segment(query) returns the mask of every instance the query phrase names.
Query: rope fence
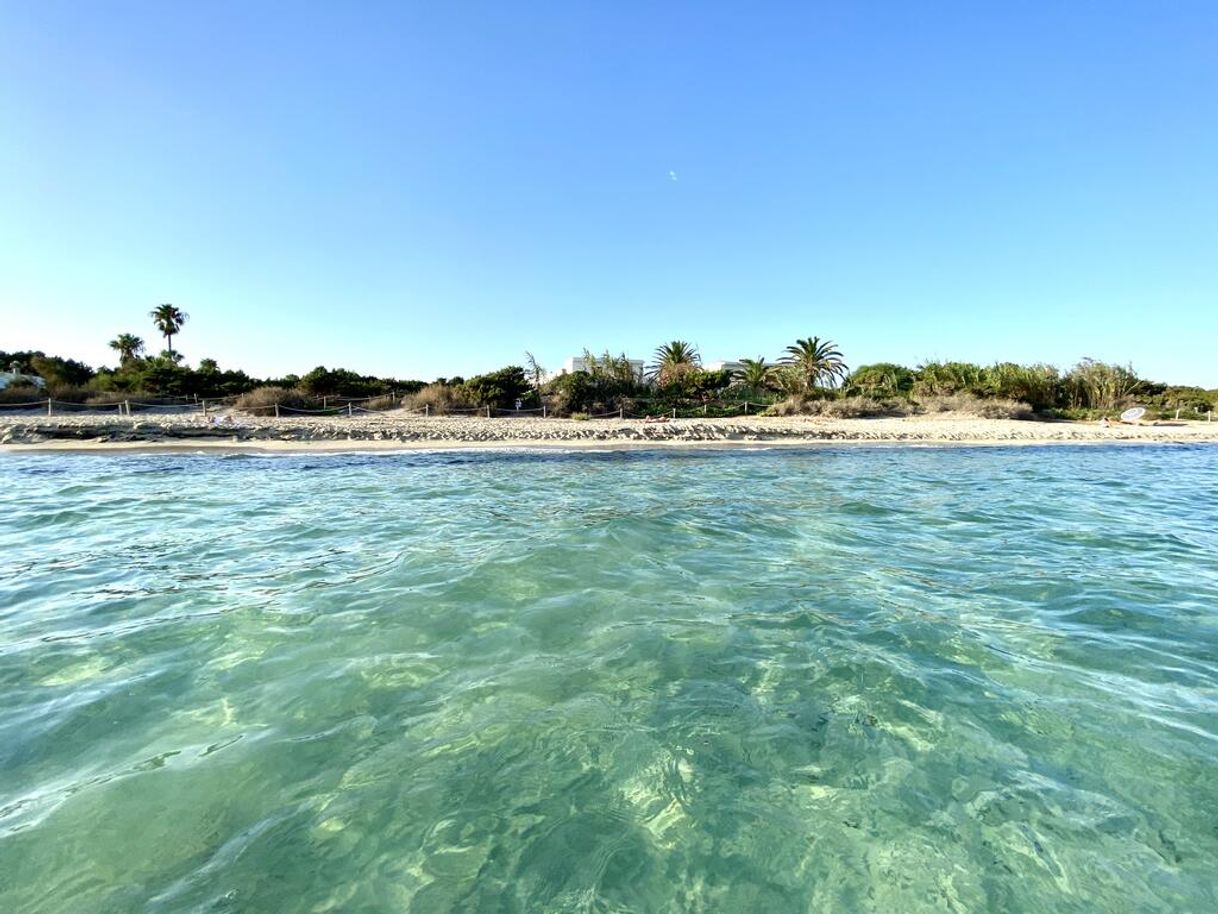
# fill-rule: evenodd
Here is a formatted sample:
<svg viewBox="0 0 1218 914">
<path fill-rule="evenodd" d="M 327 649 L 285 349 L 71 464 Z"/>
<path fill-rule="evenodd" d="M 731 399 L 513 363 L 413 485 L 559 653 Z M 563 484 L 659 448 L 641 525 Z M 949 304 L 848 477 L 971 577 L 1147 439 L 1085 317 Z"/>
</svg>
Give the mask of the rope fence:
<svg viewBox="0 0 1218 914">
<path fill-rule="evenodd" d="M 424 417 L 429 415 L 428 410 L 400 408 L 396 412 L 400 415 L 405 415 L 417 417 Z M 383 414 L 386 410 L 371 409 L 355 406 L 351 406 L 353 412 L 369 415 L 378 415 Z"/>
<path fill-rule="evenodd" d="M 86 412 L 98 412 L 103 413 L 117 410 L 119 415 L 131 416 L 133 410 L 146 411 L 171 411 L 176 414 L 200 412 L 206 414 L 209 407 L 204 401 L 196 402 L 189 400 L 171 404 L 127 400 L 107 402 L 81 402 L 60 400 L 53 397 L 41 400 L 17 403 L 0 403 L 0 409 L 39 409 L 49 415 L 54 415 L 56 411 L 73 413 Z M 218 401 L 212 401 L 212 407 Z"/>
<path fill-rule="evenodd" d="M 128 408 L 136 408 L 148 410 L 167 410 L 188 411 L 203 410 L 202 404 L 187 403 L 179 404 L 165 404 L 147 403 L 136 401 L 122 401 L 122 404 L 110 404 L 113 405 L 122 405 Z"/>
<path fill-rule="evenodd" d="M 277 412 L 281 410 L 293 414 L 322 415 L 337 415 L 348 410 L 344 409 L 334 408 L 310 409 L 298 408 L 275 404 L 275 408 Z"/>
<path fill-rule="evenodd" d="M 546 407 L 538 407 L 540 408 L 520 409 L 496 408 L 493 411 L 495 416 L 508 417 L 534 415 L 544 416 L 546 412 Z"/>
<path fill-rule="evenodd" d="M 45 414 L 116 411 L 121 416 L 132 416 L 134 412 L 156 411 L 178 414 L 200 413 L 206 417 L 214 409 L 235 407 L 238 397 L 219 398 L 157 398 L 179 400 L 173 403 L 126 400 L 104 403 L 84 403 L 51 398 L 13 403 L 0 402 L 0 410 L 45 410 Z M 586 415 L 590 419 L 637 419 L 678 418 L 678 413 L 696 413 L 700 410 L 703 416 L 710 416 L 710 410 L 741 409 L 745 415 L 765 409 L 768 405 L 747 400 L 735 401 L 719 400 L 674 404 L 670 401 L 651 398 L 631 398 L 616 409 Z M 344 416 L 385 414 L 391 407 L 374 409 L 359 405 L 381 400 L 385 397 L 350 398 L 331 407 L 327 398 L 321 398 L 322 408 L 315 409 L 277 404 L 241 407 L 242 411 L 255 415 L 281 417 L 285 414 L 309 416 Z M 415 417 L 442 417 L 479 416 L 489 418 L 521 418 L 534 417 L 549 418 L 553 415 L 546 406 L 516 409 L 489 406 L 432 410 L 431 404 L 425 404 L 422 409 L 399 407 L 395 413 Z M 655 417 L 649 410 L 638 411 L 636 406 L 660 402 L 665 406 Z"/>
</svg>

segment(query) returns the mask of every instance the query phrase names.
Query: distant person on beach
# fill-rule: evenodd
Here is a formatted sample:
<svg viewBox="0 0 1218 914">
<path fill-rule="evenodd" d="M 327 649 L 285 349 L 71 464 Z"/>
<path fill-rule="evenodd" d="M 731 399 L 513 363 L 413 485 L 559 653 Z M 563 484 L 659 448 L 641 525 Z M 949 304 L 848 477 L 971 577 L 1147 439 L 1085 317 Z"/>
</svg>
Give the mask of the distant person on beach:
<svg viewBox="0 0 1218 914">
<path fill-rule="evenodd" d="M 665 423 L 669 421 L 669 417 L 666 415 L 656 415 L 658 416 L 647 415 L 644 419 L 644 423 Z"/>
</svg>

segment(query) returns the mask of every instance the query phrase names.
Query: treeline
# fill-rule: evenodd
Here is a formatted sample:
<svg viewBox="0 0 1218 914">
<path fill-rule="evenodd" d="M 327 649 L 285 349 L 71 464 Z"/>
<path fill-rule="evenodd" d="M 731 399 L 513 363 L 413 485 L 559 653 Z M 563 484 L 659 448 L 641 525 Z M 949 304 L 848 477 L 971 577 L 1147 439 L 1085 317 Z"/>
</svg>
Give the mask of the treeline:
<svg viewBox="0 0 1218 914">
<path fill-rule="evenodd" d="M 584 369 L 549 378 L 529 356 L 529 367 L 511 366 L 469 381 L 440 379 L 406 400 L 406 405 L 436 413 L 488 406 L 509 410 L 518 400 L 525 409 L 544 405 L 554 415 L 596 415 L 620 411 L 624 414 L 735 415 L 744 412 L 803 413 L 845 416 L 898 415 L 949 410 L 970 411 L 982 416 L 1021 418 L 1035 415 L 1082 418 L 1115 413 L 1133 405 L 1143 405 L 1155 417 L 1201 418 L 1218 406 L 1218 390 L 1158 383 L 1138 377 L 1133 368 L 1085 358 L 1066 372 L 1047 364 L 998 363 L 987 366 L 966 362 L 928 361 L 913 368 L 892 363 L 874 363 L 849 370 L 835 344 L 812 336 L 788 346 L 780 360 L 743 359 L 734 371 L 705 369 L 695 348 L 680 340 L 660 346 L 642 375 L 624 354 L 583 352 Z"/>
<path fill-rule="evenodd" d="M 147 313 L 154 327 L 165 338 L 166 348 L 154 357 L 147 354 L 145 340 L 130 331 L 118 334 L 107 344 L 119 357 L 119 366 L 95 369 L 84 363 L 36 351 L 0 352 L 0 369 L 16 373 L 20 378 L 0 392 L 0 404 L 49 396 L 59 400 L 89 404 L 107 404 L 126 399 L 231 399 L 265 388 L 292 392 L 293 396 L 307 400 L 332 397 L 352 399 L 387 397 L 388 402 L 426 386 L 420 381 L 364 375 L 345 369 L 328 369 L 321 365 L 302 376 L 292 374 L 279 378 L 257 379 L 240 370 L 222 370 L 215 359 L 202 358 L 195 369 L 186 364 L 182 353 L 173 349 L 173 338 L 181 333 L 190 316 L 172 303 L 162 303 Z"/>
<path fill-rule="evenodd" d="M 623 354 L 583 352 L 583 370 L 555 375 L 546 371 L 527 352 L 525 362 L 473 377 L 439 378 L 433 382 L 374 376 L 320 366 L 305 374 L 259 379 L 238 370 L 223 370 L 214 359 L 202 359 L 193 369 L 170 347 L 153 357 L 143 355 L 143 341 L 131 334 L 121 334 L 110 344 L 120 355 L 120 365 L 95 369 L 81 362 L 34 351 L 0 352 L 0 368 L 31 376 L 0 391 L 0 405 L 48 397 L 88 404 L 107 404 L 126 398 L 225 398 L 250 411 L 265 411 L 276 406 L 309 409 L 355 399 L 367 400 L 366 409 L 402 407 L 440 414 L 487 409 L 541 411 L 558 416 L 675 414 L 680 415 L 792 414 L 803 413 L 843 416 L 894 415 L 957 409 L 993 417 L 1043 415 L 1080 418 L 1117 412 L 1131 405 L 1145 406 L 1154 417 L 1200 418 L 1218 406 L 1218 390 L 1158 383 L 1138 377 L 1131 367 L 1084 359 L 1065 372 L 1048 364 L 999 363 L 987 366 L 967 362 L 929 361 L 913 367 L 890 363 L 869 364 L 850 370 L 835 343 L 815 337 L 794 341 L 778 360 L 742 359 L 732 370 L 704 368 L 698 349 L 680 339 L 659 346 L 643 372 Z M 179 332 L 186 315 L 168 305 L 152 313 L 159 329 Z"/>
<path fill-rule="evenodd" d="M 52 396 L 63 401 L 109 403 L 125 397 L 230 399 L 266 386 L 298 390 L 309 398 L 334 397 L 359 398 L 411 393 L 425 386 L 422 381 L 364 375 L 345 369 L 330 369 L 320 365 L 304 375 L 291 374 L 277 378 L 259 379 L 239 370 L 223 370 L 214 359 L 205 358 L 194 368 L 184 364 L 180 353 L 163 354 L 150 358 L 132 357 L 116 368 L 104 367 L 97 369 L 78 361 L 47 355 L 40 351 L 0 352 L 0 368 L 42 380 L 45 386 L 36 386 L 30 382 L 14 384 L 0 393 L 0 402 Z"/>
<path fill-rule="evenodd" d="M 1218 390 L 1153 382 L 1139 377 L 1133 368 L 1085 358 L 1066 372 L 1046 363 L 1023 365 L 1007 362 L 984 366 L 968 362 L 930 361 L 913 368 L 886 362 L 859 367 L 848 376 L 842 390 L 843 395 L 888 399 L 926 400 L 930 398 L 961 395 L 985 399 L 1001 399 L 1026 404 L 1037 412 L 1079 416 L 1116 411 L 1138 404 L 1162 415 L 1177 410 L 1194 418 L 1213 410 L 1218 403 Z"/>
<path fill-rule="evenodd" d="M 582 358 L 583 369 L 553 376 L 544 369 L 526 352 L 526 367 L 512 366 L 467 380 L 442 378 L 405 400 L 405 407 L 442 413 L 483 408 L 503 409 L 543 409 L 550 415 L 583 417 L 616 412 L 625 415 L 669 414 L 730 415 L 748 410 L 740 395 L 758 397 L 758 391 L 742 388 L 731 370 L 703 368 L 699 352 L 691 344 L 677 339 L 656 348 L 652 363 L 641 372 L 625 354 L 614 355 L 607 351 L 598 356 L 585 348 Z M 775 378 L 782 376 L 794 391 L 806 394 L 839 381 L 847 369 L 834 343 L 812 337 L 790 346 L 781 366 L 775 366 Z M 754 412 L 769 405 L 761 402 L 754 404 Z M 737 397 L 738 402 L 725 402 L 726 397 Z"/>
</svg>

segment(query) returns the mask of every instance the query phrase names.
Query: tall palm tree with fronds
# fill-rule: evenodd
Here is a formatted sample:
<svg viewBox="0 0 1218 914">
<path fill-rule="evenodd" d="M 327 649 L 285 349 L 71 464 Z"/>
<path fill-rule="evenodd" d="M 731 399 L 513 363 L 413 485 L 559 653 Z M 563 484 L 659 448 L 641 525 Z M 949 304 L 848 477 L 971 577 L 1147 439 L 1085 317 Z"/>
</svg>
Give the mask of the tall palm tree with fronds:
<svg viewBox="0 0 1218 914">
<path fill-rule="evenodd" d="M 144 341 L 139 337 L 130 333 L 121 333 L 107 345 L 118 353 L 120 357 L 120 364 L 125 365 L 140 355 L 144 350 Z"/>
<path fill-rule="evenodd" d="M 828 340 L 823 341 L 818 337 L 814 336 L 806 339 L 798 339 L 794 345 L 786 347 L 786 356 L 780 361 L 794 369 L 804 394 L 817 387 L 832 387 L 847 374 L 848 369 L 835 343 Z"/>
<path fill-rule="evenodd" d="M 741 368 L 735 372 L 735 378 L 751 391 L 756 392 L 763 390 L 770 382 L 773 366 L 765 361 L 763 356 L 756 359 L 745 358 L 741 360 Z"/>
<path fill-rule="evenodd" d="M 655 350 L 654 357 L 655 361 L 651 368 L 651 376 L 663 387 L 700 366 L 700 355 L 695 347 L 685 341 L 675 340 L 662 345 Z"/>
<path fill-rule="evenodd" d="M 174 305 L 166 303 L 160 305 L 152 311 L 148 313 L 158 330 L 165 338 L 169 353 L 173 353 L 172 342 L 172 337 L 178 333 L 185 322 L 189 319 L 189 315 L 184 312 Z"/>
</svg>

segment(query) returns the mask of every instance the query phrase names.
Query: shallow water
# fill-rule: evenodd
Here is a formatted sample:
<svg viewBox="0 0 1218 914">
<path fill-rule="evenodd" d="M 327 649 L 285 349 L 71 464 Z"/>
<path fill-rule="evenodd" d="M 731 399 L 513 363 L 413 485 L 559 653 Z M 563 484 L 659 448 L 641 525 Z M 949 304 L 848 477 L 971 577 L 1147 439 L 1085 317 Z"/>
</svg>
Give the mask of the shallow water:
<svg viewBox="0 0 1218 914">
<path fill-rule="evenodd" d="M 0 463 L 0 910 L 17 912 L 226 911 L 1218 911 L 1218 447 L 1059 447 L 1006 449 L 871 448 L 674 453 L 470 453 L 260 458 L 16 455 Z"/>
</svg>

